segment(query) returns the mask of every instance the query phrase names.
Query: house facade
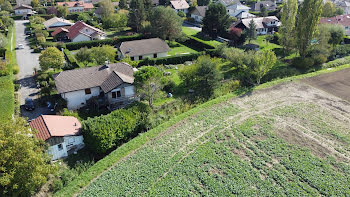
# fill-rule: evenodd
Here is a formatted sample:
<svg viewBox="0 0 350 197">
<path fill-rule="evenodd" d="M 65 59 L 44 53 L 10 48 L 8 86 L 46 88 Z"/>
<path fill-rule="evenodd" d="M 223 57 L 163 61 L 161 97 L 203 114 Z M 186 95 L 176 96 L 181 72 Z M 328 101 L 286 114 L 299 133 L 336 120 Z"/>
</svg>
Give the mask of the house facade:
<svg viewBox="0 0 350 197">
<path fill-rule="evenodd" d="M 62 6 L 67 7 L 69 13 L 74 13 L 78 12 L 91 11 L 94 7 L 92 3 L 86 3 L 83 1 L 73 1 L 71 2 L 57 2 L 57 6 Z"/>
<path fill-rule="evenodd" d="M 29 123 L 32 130 L 37 131 L 36 137 L 46 142 L 49 146 L 48 150 L 48 154 L 51 158 L 51 160 L 55 160 L 59 159 L 64 158 L 77 151 L 81 149 L 85 146 L 81 132 L 81 124 L 77 118 L 69 116 L 45 115 L 41 115 Z"/>
<path fill-rule="evenodd" d="M 22 16 L 32 15 L 33 9 L 31 6 L 27 5 L 18 5 L 20 6 L 15 6 L 13 9 L 15 13 L 15 15 L 24 15 Z"/>
<path fill-rule="evenodd" d="M 260 1 L 252 5 L 252 10 L 258 12 L 259 12 L 264 8 L 268 11 L 275 11 L 277 8 L 276 2 L 274 1 Z"/>
<path fill-rule="evenodd" d="M 336 1 L 335 3 L 337 7 L 339 7 L 343 9 L 344 10 L 344 14 L 346 15 L 350 14 L 350 2 L 348 1 Z"/>
<path fill-rule="evenodd" d="M 257 35 L 262 35 L 271 34 L 278 31 L 278 28 L 281 24 L 278 18 L 274 16 L 267 16 L 269 17 L 264 17 L 250 18 L 242 19 L 237 22 L 233 25 L 234 27 L 239 28 L 243 30 L 249 27 L 249 23 L 253 20 L 256 26 Z"/>
<path fill-rule="evenodd" d="M 133 60 L 137 61 L 140 60 L 147 58 L 158 58 L 165 57 L 167 56 L 169 51 L 170 51 L 170 48 L 165 41 L 164 41 L 159 38 L 153 38 L 151 39 L 136 40 L 132 41 L 122 42 L 119 48 L 120 53 L 119 54 L 119 58 L 122 59 L 128 56 Z"/>
<path fill-rule="evenodd" d="M 106 64 L 101 66 L 78 69 L 67 71 L 63 71 L 54 76 L 57 89 L 62 98 L 67 101 L 67 108 L 71 110 L 78 109 L 84 106 L 90 102 L 95 102 L 100 106 L 108 106 L 118 104 L 125 104 L 134 100 L 135 96 L 135 89 L 133 84 L 134 80 L 133 74 L 134 70 L 131 66 L 125 63 L 116 63 L 114 64 Z"/>
<path fill-rule="evenodd" d="M 72 26 L 67 30 L 69 31 L 67 34 L 68 39 L 72 41 L 70 42 L 78 42 L 85 41 L 98 40 L 105 39 L 106 35 L 106 33 L 81 21 L 78 21 Z"/>
<path fill-rule="evenodd" d="M 256 16 L 254 15 L 249 13 L 250 7 L 240 4 L 233 4 L 227 7 L 228 14 L 231 15 L 229 16 L 235 17 L 239 19 L 246 18 L 251 18 Z"/>
<path fill-rule="evenodd" d="M 173 9 L 177 12 L 183 11 L 181 12 L 184 12 L 186 15 L 188 12 L 188 10 L 190 6 L 189 5 L 186 1 L 187 0 L 173 0 L 175 1 L 170 1 L 170 4 Z"/>
<path fill-rule="evenodd" d="M 206 9 L 207 11 L 207 6 L 196 6 L 194 10 L 189 14 L 191 14 L 191 18 L 193 18 L 196 22 L 201 23 L 204 17 L 205 17 Z"/>
<path fill-rule="evenodd" d="M 343 27 L 346 35 L 350 35 L 350 14 L 346 14 L 348 15 L 340 15 L 333 17 L 325 18 L 321 18 L 319 23 L 322 24 L 326 24 L 339 25 Z"/>
</svg>

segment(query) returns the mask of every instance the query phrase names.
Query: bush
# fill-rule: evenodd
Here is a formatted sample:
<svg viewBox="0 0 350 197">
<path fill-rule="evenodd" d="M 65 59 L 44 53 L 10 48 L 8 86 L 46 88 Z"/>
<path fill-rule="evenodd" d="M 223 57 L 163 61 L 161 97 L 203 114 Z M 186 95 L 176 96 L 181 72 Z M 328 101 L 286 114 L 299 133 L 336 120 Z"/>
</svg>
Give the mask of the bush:
<svg viewBox="0 0 350 197">
<path fill-rule="evenodd" d="M 215 46 L 213 46 L 204 42 L 204 41 L 196 37 L 192 36 L 188 36 L 186 37 L 190 38 L 185 41 L 180 44 L 182 44 L 188 46 L 190 47 L 188 48 L 192 48 L 198 51 L 203 51 L 207 49 L 215 49 Z"/>
<path fill-rule="evenodd" d="M 200 52 L 197 53 L 185 54 L 184 55 L 172 56 L 160 58 L 155 59 L 153 58 L 145 59 L 140 61 L 138 65 L 139 66 L 148 65 L 152 65 L 171 64 L 182 64 L 186 62 L 187 61 L 191 61 L 196 59 L 203 54 Z"/>
<path fill-rule="evenodd" d="M 76 58 L 72 55 L 71 54 L 69 50 L 68 49 L 64 49 L 64 53 L 68 64 L 68 66 L 66 66 L 62 69 L 67 70 L 68 70 L 81 67 L 84 67 L 84 65 L 76 60 Z"/>
<path fill-rule="evenodd" d="M 16 65 L 14 65 L 12 69 L 13 69 L 13 74 L 15 75 L 19 73 L 19 67 L 16 63 Z"/>
<path fill-rule="evenodd" d="M 350 55 L 350 45 L 344 44 L 346 45 L 339 45 L 335 47 L 331 53 L 330 58 L 332 60 L 344 57 Z"/>
<path fill-rule="evenodd" d="M 347 64 L 350 64 L 350 56 L 349 56 L 339 59 L 334 60 L 326 63 L 321 66 L 324 68 L 331 68 L 336 67 Z"/>
<path fill-rule="evenodd" d="M 311 68 L 314 64 L 315 63 L 313 58 L 309 57 L 304 58 L 300 57 L 297 57 L 292 60 L 292 65 L 297 68 L 304 69 Z"/>
</svg>

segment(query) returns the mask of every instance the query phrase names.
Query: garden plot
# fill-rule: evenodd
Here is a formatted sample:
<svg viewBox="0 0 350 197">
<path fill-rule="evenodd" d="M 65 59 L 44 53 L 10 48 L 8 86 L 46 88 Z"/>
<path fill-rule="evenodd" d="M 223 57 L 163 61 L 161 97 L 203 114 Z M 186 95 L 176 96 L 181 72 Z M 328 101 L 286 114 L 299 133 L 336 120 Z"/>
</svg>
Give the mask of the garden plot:
<svg viewBox="0 0 350 197">
<path fill-rule="evenodd" d="M 199 196 L 207 195 L 226 196 L 232 195 L 257 196 L 281 196 L 285 195 L 294 196 L 318 196 L 322 195 L 331 196 L 344 196 L 350 194 L 350 104 L 336 97 L 301 83 L 289 83 L 262 90 L 209 107 L 162 132 L 156 139 L 152 140 L 122 160 L 114 167 L 90 183 L 79 195 L 84 196 Z"/>
</svg>

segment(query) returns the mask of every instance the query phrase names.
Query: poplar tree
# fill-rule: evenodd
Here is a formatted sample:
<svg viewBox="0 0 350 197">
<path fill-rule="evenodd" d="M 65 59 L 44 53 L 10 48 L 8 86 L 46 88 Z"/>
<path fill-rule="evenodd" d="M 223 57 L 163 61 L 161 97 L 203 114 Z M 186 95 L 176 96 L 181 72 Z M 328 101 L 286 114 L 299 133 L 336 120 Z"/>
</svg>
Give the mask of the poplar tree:
<svg viewBox="0 0 350 197">
<path fill-rule="evenodd" d="M 296 19 L 295 19 L 297 14 L 298 8 L 297 0 L 286 0 L 283 4 L 282 12 L 281 17 L 281 26 L 279 32 L 281 34 L 280 43 L 283 47 L 285 54 L 293 49 L 295 45 L 294 46 L 295 40 L 295 25 Z"/>
</svg>

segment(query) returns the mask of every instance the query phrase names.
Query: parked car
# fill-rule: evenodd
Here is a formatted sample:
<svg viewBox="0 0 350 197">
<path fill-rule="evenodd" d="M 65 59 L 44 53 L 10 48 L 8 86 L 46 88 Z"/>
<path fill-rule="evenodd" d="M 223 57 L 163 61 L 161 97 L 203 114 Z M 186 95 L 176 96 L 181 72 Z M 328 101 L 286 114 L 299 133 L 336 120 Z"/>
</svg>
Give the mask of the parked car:
<svg viewBox="0 0 350 197">
<path fill-rule="evenodd" d="M 48 109 L 52 112 L 54 112 L 56 110 L 57 102 L 54 103 L 54 104 L 48 101 L 47 103 L 48 107 Z"/>
<path fill-rule="evenodd" d="M 24 49 L 24 48 L 23 44 L 18 44 L 17 49 Z"/>
<path fill-rule="evenodd" d="M 34 102 L 31 98 L 26 98 L 25 101 L 25 109 L 29 111 L 31 111 L 35 109 Z"/>
</svg>

